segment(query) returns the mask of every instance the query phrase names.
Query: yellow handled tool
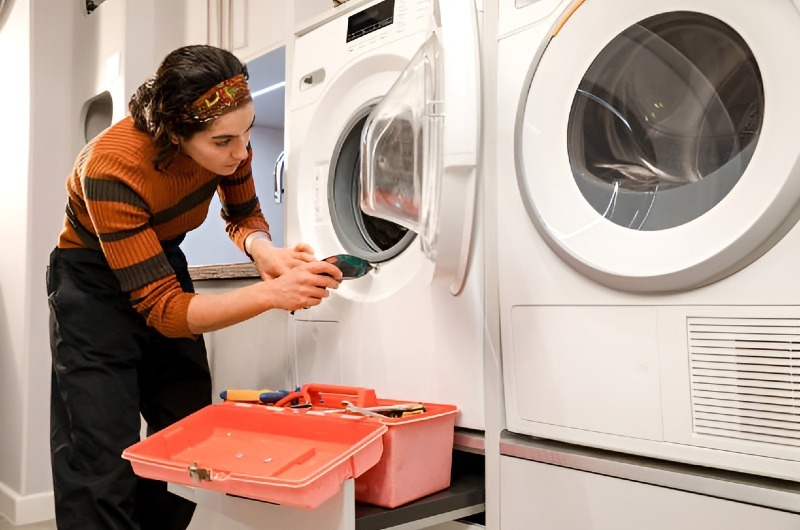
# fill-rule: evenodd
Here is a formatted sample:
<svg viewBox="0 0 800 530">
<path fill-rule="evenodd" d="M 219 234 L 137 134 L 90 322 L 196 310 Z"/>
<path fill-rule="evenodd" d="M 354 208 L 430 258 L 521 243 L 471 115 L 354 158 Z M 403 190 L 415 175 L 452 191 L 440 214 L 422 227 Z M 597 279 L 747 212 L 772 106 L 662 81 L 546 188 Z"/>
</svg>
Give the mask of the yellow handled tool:
<svg viewBox="0 0 800 530">
<path fill-rule="evenodd" d="M 265 393 L 274 392 L 268 389 L 259 390 L 239 389 L 229 389 L 221 392 L 220 396 L 224 401 L 245 402 L 252 402 L 256 403 L 260 402 L 260 394 Z"/>
<path fill-rule="evenodd" d="M 276 391 L 268 389 L 255 390 L 243 389 L 230 389 L 220 392 L 220 397 L 226 401 L 256 403 L 265 403 L 270 404 L 275 403 L 290 393 L 289 391 L 285 390 Z"/>
</svg>

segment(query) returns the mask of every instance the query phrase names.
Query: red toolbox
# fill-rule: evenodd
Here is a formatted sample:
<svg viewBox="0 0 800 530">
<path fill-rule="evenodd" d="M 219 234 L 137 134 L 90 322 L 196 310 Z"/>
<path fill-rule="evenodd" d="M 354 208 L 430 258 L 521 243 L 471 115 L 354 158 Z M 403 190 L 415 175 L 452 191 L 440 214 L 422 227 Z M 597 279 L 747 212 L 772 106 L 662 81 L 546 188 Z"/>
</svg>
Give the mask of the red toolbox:
<svg viewBox="0 0 800 530">
<path fill-rule="evenodd" d="M 226 402 L 211 405 L 152 435 L 125 450 L 122 456 L 131 461 L 134 472 L 143 477 L 208 489 L 300 508 L 313 509 L 337 493 L 346 479 L 357 477 L 378 462 L 382 453 L 382 436 L 388 429 L 379 420 L 351 415 L 317 415 L 309 410 L 269 407 L 263 405 Z"/>
<path fill-rule="evenodd" d="M 450 486 L 454 430 L 457 407 L 453 405 L 437 404 L 424 402 L 425 412 L 394 418 L 384 417 L 379 420 L 388 428 L 383 435 L 383 454 L 377 464 L 355 480 L 355 496 L 358 501 L 388 508 L 394 508 Z M 352 403 L 361 408 L 382 407 L 407 403 L 403 401 L 377 398 L 373 389 L 319 384 L 303 385 L 299 395 L 300 400 L 309 402 L 314 409 L 345 409 L 343 401 Z M 291 400 L 295 396 L 287 396 L 283 401 Z"/>
<path fill-rule="evenodd" d="M 355 498 L 359 501 L 387 508 L 393 508 L 449 487 L 456 406 L 422 402 L 424 411 L 398 417 L 366 416 L 345 410 L 348 402 L 363 409 L 401 405 L 404 401 L 377 398 L 373 389 L 309 383 L 272 406 L 250 403 L 226 402 L 209 406 L 128 448 L 122 456 L 131 461 L 134 472 L 143 477 L 208 489 L 300 508 L 314 508 L 337 493 L 346 479 L 355 477 Z M 307 408 L 289 408 L 293 402 Z"/>
</svg>

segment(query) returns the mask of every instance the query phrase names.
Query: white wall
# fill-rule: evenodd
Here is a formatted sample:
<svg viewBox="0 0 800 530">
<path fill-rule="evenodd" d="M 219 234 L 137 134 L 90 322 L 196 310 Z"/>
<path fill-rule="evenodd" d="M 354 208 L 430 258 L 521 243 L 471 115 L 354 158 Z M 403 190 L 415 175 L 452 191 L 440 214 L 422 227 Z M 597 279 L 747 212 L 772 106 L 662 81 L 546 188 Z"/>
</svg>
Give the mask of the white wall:
<svg viewBox="0 0 800 530">
<path fill-rule="evenodd" d="M 0 221 L 4 225 L 0 266 L 0 513 L 18 525 L 50 518 L 53 513 L 49 442 L 50 361 L 47 302 L 44 277 L 50 251 L 54 246 L 63 221 L 66 192 L 64 182 L 83 141 L 84 102 L 107 89 L 112 94 L 115 118 L 123 116 L 130 94 L 146 76 L 152 73 L 161 57 L 172 47 L 168 39 L 162 42 L 155 39 L 156 0 L 108 1 L 87 17 L 81 0 L 12 0 L 12 10 L 0 32 L 0 67 L 4 82 L 0 84 L 4 126 L 0 129 L 5 193 L 0 194 Z M 180 24 L 169 34 L 171 39 L 183 39 Z M 181 0 L 166 0 L 160 7 L 184 6 Z M 135 46 L 136 54 L 124 53 L 129 46 Z"/>
<path fill-rule="evenodd" d="M 236 325 L 210 333 L 204 334 L 212 376 L 212 390 L 214 401 L 220 401 L 219 394 L 222 390 L 231 388 L 248 389 L 270 389 L 277 390 L 290 388 L 292 383 L 293 351 L 289 349 L 291 342 L 285 331 L 288 325 L 288 314 L 284 310 L 269 311 Z M 197 292 L 203 294 L 217 294 L 233 288 L 242 287 L 260 280 L 210 280 L 194 282 Z"/>
<path fill-rule="evenodd" d="M 22 520 L 34 518 L 41 505 L 49 511 L 52 507 L 49 456 L 49 408 L 50 358 L 48 327 L 48 308 L 45 284 L 45 270 L 63 218 L 66 193 L 63 185 L 77 146 L 67 140 L 75 128 L 64 109 L 71 106 L 69 85 L 63 81 L 71 78 L 71 26 L 70 21 L 81 14 L 75 3 L 52 0 L 45 2 L 31 0 L 32 71 L 31 88 L 32 93 L 28 208 L 29 216 L 28 264 L 25 276 L 28 300 L 25 329 L 28 341 L 23 354 L 27 356 L 29 368 L 26 391 L 26 424 L 21 441 L 23 449 L 21 493 L 29 504 L 38 498 L 37 505 L 16 517 Z M 41 190 L 53 190 L 53 193 L 40 193 Z"/>
<path fill-rule="evenodd" d="M 49 463 L 49 365 L 48 314 L 44 277 L 48 254 L 54 243 L 63 213 L 63 193 L 40 194 L 41 189 L 63 190 L 64 177 L 73 155 L 69 138 L 68 114 L 63 110 L 70 106 L 70 83 L 71 21 L 77 4 L 51 0 L 34 4 L 29 0 L 15 0 L 9 17 L 0 33 L 0 70 L 15 82 L 0 86 L 0 101 L 4 101 L 4 125 L 0 137 L 7 180 L 5 192 L 0 196 L 0 217 L 5 228 L 2 239 L 4 256 L 0 268 L 0 370 L 0 510 L 7 518 L 19 523 L 37 520 L 53 512 Z"/>
<path fill-rule="evenodd" d="M 0 147 L 2 151 L 4 190 L 0 197 L 0 222 L 3 228 L 0 238 L 3 256 L 0 260 L 0 511 L 6 513 L 13 504 L 11 496 L 22 491 L 25 486 L 20 464 L 24 459 L 22 440 L 27 429 L 25 419 L 29 414 L 26 395 L 28 372 L 26 317 L 28 313 L 28 299 L 26 281 L 29 261 L 27 249 L 29 222 L 28 188 L 30 117 L 31 108 L 30 93 L 31 82 L 30 63 L 31 47 L 29 29 L 31 16 L 30 0 L 14 0 L 12 10 L 0 32 L 0 69 L 4 82 L 0 83 L 0 101 L 8 103 L 3 105 L 3 125 L 0 129 Z M 40 401 L 46 401 L 49 394 L 44 388 Z"/>
</svg>

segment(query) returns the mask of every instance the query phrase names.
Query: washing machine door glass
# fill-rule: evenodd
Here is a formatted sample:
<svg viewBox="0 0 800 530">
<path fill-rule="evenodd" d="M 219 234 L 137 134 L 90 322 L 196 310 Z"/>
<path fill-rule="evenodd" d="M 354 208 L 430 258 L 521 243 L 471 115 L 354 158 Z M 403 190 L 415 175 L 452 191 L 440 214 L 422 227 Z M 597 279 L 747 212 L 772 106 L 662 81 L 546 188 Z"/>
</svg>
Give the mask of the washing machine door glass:
<svg viewBox="0 0 800 530">
<path fill-rule="evenodd" d="M 586 72 L 574 96 L 568 123 L 568 154 L 575 182 L 586 200 L 604 219 L 633 230 L 664 230 L 692 221 L 717 205 L 737 183 L 747 167 L 757 144 L 763 119 L 764 97 L 761 76 L 751 50 L 739 34 L 719 20 L 704 14 L 691 12 L 673 12 L 654 16 L 631 26 L 610 42 L 599 54 Z"/>
<path fill-rule="evenodd" d="M 438 198 L 442 171 L 442 116 L 440 107 L 442 99 L 442 59 L 441 46 L 437 35 L 433 34 L 421 47 L 397 81 L 381 101 L 370 113 L 362 131 L 361 144 L 361 208 L 366 214 L 393 222 L 412 230 L 420 236 L 422 248 L 426 255 L 432 259 L 436 256 Z"/>
</svg>

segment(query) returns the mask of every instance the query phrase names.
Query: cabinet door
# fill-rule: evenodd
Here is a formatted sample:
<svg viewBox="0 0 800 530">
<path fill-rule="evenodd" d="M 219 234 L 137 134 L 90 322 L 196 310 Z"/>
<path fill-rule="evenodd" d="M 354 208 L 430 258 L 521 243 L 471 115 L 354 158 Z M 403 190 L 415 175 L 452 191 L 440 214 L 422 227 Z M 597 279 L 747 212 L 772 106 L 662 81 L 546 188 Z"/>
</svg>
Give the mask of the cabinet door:
<svg viewBox="0 0 800 530">
<path fill-rule="evenodd" d="M 202 2 L 192 1 L 190 6 L 186 10 L 186 44 L 205 44 L 209 43 L 209 6 L 208 1 Z"/>
<path fill-rule="evenodd" d="M 209 4 L 218 0 L 160 0 L 151 2 L 153 13 L 142 12 L 147 4 L 146 2 L 128 2 L 127 10 L 130 15 L 149 16 L 149 23 L 155 27 L 154 46 L 157 61 L 162 59 L 166 54 L 183 45 L 204 44 L 209 44 Z M 135 39 L 142 39 L 140 35 Z"/>
<path fill-rule="evenodd" d="M 189 11 L 187 26 L 191 32 L 190 42 L 203 42 L 228 49 L 237 55 L 243 62 L 247 62 L 265 53 L 283 46 L 292 38 L 295 25 L 320 14 L 331 8 L 331 0 L 305 0 L 298 6 L 293 2 L 285 0 L 184 0 L 192 3 L 193 9 Z"/>
<path fill-rule="evenodd" d="M 332 9 L 337 5 L 337 1 L 333 0 L 303 0 L 292 2 L 294 11 L 293 19 L 295 28 L 306 24 L 311 20 Z"/>
<path fill-rule="evenodd" d="M 248 61 L 285 44 L 290 36 L 292 31 L 293 12 L 292 3 L 284 0 L 223 0 L 222 4 L 227 4 L 227 12 L 223 14 L 221 22 L 223 26 L 223 35 L 227 35 L 227 47 L 243 61 Z"/>
</svg>

